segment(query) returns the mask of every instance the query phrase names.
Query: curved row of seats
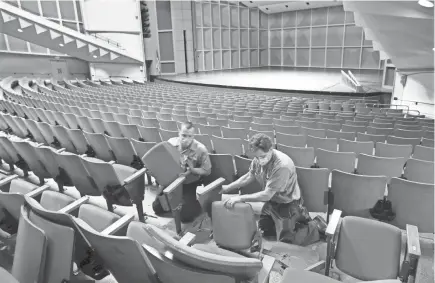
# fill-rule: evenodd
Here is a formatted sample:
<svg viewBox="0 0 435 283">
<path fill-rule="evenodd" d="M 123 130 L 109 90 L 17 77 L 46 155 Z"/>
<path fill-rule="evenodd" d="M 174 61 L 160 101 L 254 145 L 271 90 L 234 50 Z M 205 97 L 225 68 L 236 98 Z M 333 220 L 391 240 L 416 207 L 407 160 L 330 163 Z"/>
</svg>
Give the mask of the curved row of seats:
<svg viewBox="0 0 435 283">
<path fill-rule="evenodd" d="M 115 277 L 120 282 L 134 282 L 140 278 L 153 278 L 153 272 L 149 273 L 149 264 L 143 254 L 142 247 L 138 246 L 135 241 L 149 245 L 145 250 L 145 254 L 151 259 L 151 264 L 163 282 L 175 282 L 168 277 L 161 277 L 171 269 L 180 283 L 180 276 L 195 273 L 197 277 L 189 277 L 188 282 L 213 282 L 214 278 L 220 282 L 226 282 L 236 274 L 241 272 L 229 267 L 241 266 L 246 271 L 246 260 L 239 260 L 237 265 L 231 258 L 220 262 L 214 261 L 214 254 L 199 254 L 194 250 L 189 250 L 196 260 L 207 262 L 206 266 L 197 261 L 192 262 L 188 252 L 186 258 L 181 258 L 179 265 L 172 261 L 159 258 L 159 253 L 151 250 L 161 246 L 156 242 L 144 241 L 144 234 L 139 234 L 143 229 L 140 225 L 135 236 L 130 230 L 130 234 L 118 233 L 129 237 L 117 237 L 109 236 L 116 228 L 109 228 L 105 231 L 101 230 L 96 232 L 88 227 L 89 223 L 73 219 L 79 223 L 77 229 L 81 229 L 80 234 L 85 236 L 93 248 L 104 258 L 104 262 Z M 360 215 L 367 212 L 368 208 L 372 207 L 375 201 L 383 196 L 386 183 L 385 177 L 374 177 L 357 175 L 333 170 L 333 181 L 330 188 L 338 195 L 335 204 L 326 203 L 332 207 L 343 209 L 347 215 Z M 433 231 L 433 227 L 428 226 L 427 218 L 418 222 L 417 213 L 410 213 L 409 205 L 415 209 L 415 203 L 419 203 L 421 209 L 427 212 L 428 205 L 420 197 L 430 198 L 430 187 L 433 195 L 433 185 L 425 185 L 413 192 L 420 191 L 425 193 L 418 193 L 418 199 L 405 203 L 399 201 L 406 199 L 405 195 L 410 192 L 410 188 L 416 187 L 414 182 L 398 179 L 393 178 L 390 185 L 396 188 L 389 192 L 391 198 L 398 196 L 399 200 L 393 202 L 398 203 L 394 208 L 398 216 L 396 225 L 404 228 L 404 224 L 415 223 L 422 227 L 423 231 Z M 308 204 L 310 211 L 326 211 L 326 207 L 323 203 L 324 191 L 329 190 L 328 178 L 323 178 L 319 181 L 319 175 L 328 176 L 330 170 L 321 168 L 297 168 L 299 177 L 303 192 L 312 196 L 304 195 L 306 199 L 310 199 L 315 203 L 322 204 L 315 208 L 313 204 Z M 233 169 L 226 177 L 230 181 L 236 175 L 242 174 L 242 167 L 235 172 L 232 165 L 233 159 L 242 161 L 244 168 L 251 160 L 227 154 L 212 154 L 211 159 L 213 163 L 213 175 L 221 177 L 224 172 L 219 172 L 225 169 Z M 250 278 L 261 270 L 261 264 L 258 260 L 247 264 L 254 269 L 249 269 Z M 175 245 L 170 239 L 166 237 L 165 247 L 173 245 L 179 250 L 185 251 L 183 247 Z M 200 268 L 201 272 L 189 270 L 183 263 Z M 118 253 L 120 247 L 129 247 L 127 253 Z M 34 212 L 38 210 L 36 203 L 29 208 Z M 39 211 L 39 215 L 48 218 L 48 214 Z M 125 262 L 133 262 L 137 264 L 125 266 Z M 223 271 L 227 274 L 227 280 L 221 275 Z M 164 235 L 163 231 L 156 230 L 159 234 Z M 373 190 L 367 190 L 373 183 Z M 152 227 L 145 230 L 152 233 Z M 212 271 L 219 273 L 213 277 Z M 51 218 L 52 223 L 56 223 L 55 219 Z M 420 219 L 422 213 L 417 211 Z M 355 188 L 350 190 L 349 186 Z M 246 272 L 242 274 L 246 277 Z M 231 166 L 227 165 L 231 162 Z"/>
</svg>

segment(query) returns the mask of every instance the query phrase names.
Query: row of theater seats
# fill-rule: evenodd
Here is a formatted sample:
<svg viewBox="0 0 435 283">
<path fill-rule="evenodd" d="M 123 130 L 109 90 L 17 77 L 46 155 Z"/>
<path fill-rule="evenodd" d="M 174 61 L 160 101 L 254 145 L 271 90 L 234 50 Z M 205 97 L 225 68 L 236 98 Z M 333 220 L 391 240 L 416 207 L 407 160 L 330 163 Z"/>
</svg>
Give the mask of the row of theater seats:
<svg viewBox="0 0 435 283">
<path fill-rule="evenodd" d="M 23 138 L 30 132 L 36 142 L 52 145 L 56 145 L 71 152 L 81 154 L 90 153 L 90 147 L 94 153 L 93 156 L 108 162 L 113 160 L 121 164 L 130 166 L 142 156 L 157 142 L 171 138 L 179 134 L 175 131 L 155 130 L 153 138 L 149 138 L 153 132 L 149 129 L 130 125 L 129 137 L 135 137 L 142 140 L 144 135 L 151 143 L 142 142 L 133 138 L 122 138 L 122 133 L 128 131 L 121 131 L 117 133 L 107 126 L 105 132 L 110 132 L 113 136 L 69 129 L 61 126 L 53 126 L 43 122 L 37 122 L 2 114 L 3 122 L 0 129 L 12 128 L 14 133 Z M 318 138 L 311 136 L 306 137 L 302 135 L 288 135 L 277 132 L 276 136 L 277 148 L 291 156 L 297 166 L 310 166 L 314 165 L 315 150 L 320 149 L 328 150 L 323 152 L 337 151 L 348 153 L 353 152 L 357 154 L 361 153 L 372 155 L 375 144 L 371 141 L 362 142 L 331 138 Z M 247 155 L 247 145 L 245 139 L 237 138 L 222 138 L 215 136 L 200 135 L 196 138 L 206 145 L 210 152 L 223 153 L 229 153 L 235 155 Z M 376 155 L 382 157 L 409 158 L 413 150 L 412 145 L 393 145 L 399 143 L 391 137 L 387 137 L 387 144 L 378 142 Z M 336 156 L 337 160 L 347 160 L 340 168 L 351 168 L 347 165 L 355 163 L 355 154 L 339 154 L 329 153 L 329 156 Z M 432 156 L 418 153 L 419 159 Z M 430 149 L 419 146 L 419 152 L 423 150 L 430 151 Z M 227 133 L 226 128 L 222 126 L 222 133 Z M 237 129 L 230 129 L 237 133 L 242 133 Z M 358 137 L 367 135 L 358 133 Z M 138 129 L 143 129 L 141 135 Z M 322 157 L 319 164 L 323 164 Z M 343 171 L 353 172 L 347 169 Z"/>
<path fill-rule="evenodd" d="M 272 266 L 263 259 L 264 266 L 260 261 L 240 256 L 236 253 L 219 249 L 219 256 L 212 254 L 205 246 L 197 245 L 190 249 L 177 243 L 168 233 L 146 224 L 131 221 L 134 217 L 128 214 L 121 219 L 116 215 L 86 203 L 88 198 L 83 197 L 78 200 L 69 199 L 59 193 L 38 188 L 30 191 L 31 195 L 26 196 L 26 205 L 22 207 L 17 242 L 18 251 L 24 253 L 25 247 L 32 245 L 43 247 L 28 257 L 20 257 L 18 252 L 14 265 L 13 274 L 25 279 L 35 274 L 31 272 L 18 272 L 31 265 L 33 271 L 38 270 L 40 263 L 51 266 L 45 278 L 68 278 L 73 260 L 88 274 L 95 277 L 104 275 L 102 268 L 106 267 L 119 282 L 133 282 L 148 272 L 146 262 L 150 260 L 161 282 L 174 282 L 174 274 L 180 282 L 213 282 L 211 271 L 218 277 L 227 276 L 229 281 L 265 276 L 260 269 Z M 385 177 L 375 177 L 361 176 L 333 170 L 332 175 L 332 187 L 328 189 L 328 177 L 329 171 L 325 169 L 297 168 L 302 191 L 307 202 L 307 208 L 313 211 L 325 211 L 326 207 L 342 208 L 346 215 L 358 215 L 367 217 L 367 206 L 381 196 L 387 181 Z M 409 181 L 393 178 L 390 191 L 390 198 L 394 200 L 397 215 L 394 224 L 402 228 L 420 218 L 418 225 L 422 231 L 433 229 L 428 219 L 421 220 L 421 211 L 415 211 L 416 201 L 422 208 L 427 203 L 422 199 L 413 199 L 413 201 L 402 201 L 410 194 L 428 192 L 428 186 L 415 186 Z M 340 232 L 353 231 L 350 241 L 355 241 L 356 226 L 363 227 L 376 234 L 386 229 L 395 232 L 387 234 L 395 239 L 392 245 L 387 248 L 383 247 L 382 254 L 396 254 L 393 258 L 388 258 L 389 265 L 397 259 L 397 247 L 400 252 L 400 230 L 391 230 L 390 226 L 380 227 L 372 221 L 368 222 L 358 218 L 344 218 Z M 377 279 L 392 276 L 378 270 L 376 274 L 369 274 L 358 272 L 358 276 Z M 169 261 L 161 263 L 161 255 L 168 249 L 172 252 L 179 263 Z M 92 248 L 94 257 L 91 266 L 82 263 L 90 244 Z M 329 190 L 336 196 L 333 203 L 323 203 L 323 193 Z M 53 251 L 48 254 L 46 261 L 40 260 L 43 256 L 45 241 Z M 39 204 L 28 197 L 36 195 L 43 191 Z M 354 267 L 362 264 L 359 260 L 347 265 Z M 169 270 L 176 272 L 171 276 L 160 274 Z M 145 258 L 140 246 L 135 243 L 145 244 Z M 213 214 L 220 209 L 216 203 L 213 207 Z M 188 269 L 183 264 L 196 267 L 195 271 Z M 288 274 L 283 282 L 287 283 L 292 277 Z M 77 214 L 78 219 L 64 213 Z M 365 249 L 369 247 L 359 242 L 360 247 Z M 384 264 L 381 269 L 385 271 L 385 260 L 379 260 Z M 374 240 L 381 242 L 381 238 L 375 236 Z M 373 242 L 369 241 L 368 245 L 373 248 Z M 215 155 L 219 159 L 226 155 Z M 228 211 L 221 205 L 221 211 Z M 6 193 L 0 199 L 5 200 Z M 313 274 L 304 274 L 310 278 Z M 19 282 L 34 282 L 26 280 Z M 147 253 L 151 248 L 152 254 Z M 223 223 L 230 223 L 222 219 Z M 342 243 L 343 249 L 347 245 Z M 240 222 L 238 228 L 243 226 Z M 351 249 L 349 245 L 345 250 Z"/>
</svg>

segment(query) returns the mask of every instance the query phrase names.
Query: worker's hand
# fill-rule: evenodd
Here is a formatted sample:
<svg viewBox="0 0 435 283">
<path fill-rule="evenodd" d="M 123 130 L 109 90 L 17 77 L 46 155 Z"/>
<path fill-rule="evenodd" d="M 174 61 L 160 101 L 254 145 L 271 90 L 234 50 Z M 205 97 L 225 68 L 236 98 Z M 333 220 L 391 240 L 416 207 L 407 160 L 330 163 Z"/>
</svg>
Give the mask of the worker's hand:
<svg viewBox="0 0 435 283">
<path fill-rule="evenodd" d="M 238 203 L 243 202 L 241 198 L 241 196 L 236 196 L 232 197 L 228 199 L 224 202 L 224 206 L 228 208 L 233 208 L 236 203 Z"/>
<path fill-rule="evenodd" d="M 179 177 L 187 177 L 190 173 L 191 175 L 191 171 L 189 167 L 185 172 L 179 174 Z"/>
</svg>

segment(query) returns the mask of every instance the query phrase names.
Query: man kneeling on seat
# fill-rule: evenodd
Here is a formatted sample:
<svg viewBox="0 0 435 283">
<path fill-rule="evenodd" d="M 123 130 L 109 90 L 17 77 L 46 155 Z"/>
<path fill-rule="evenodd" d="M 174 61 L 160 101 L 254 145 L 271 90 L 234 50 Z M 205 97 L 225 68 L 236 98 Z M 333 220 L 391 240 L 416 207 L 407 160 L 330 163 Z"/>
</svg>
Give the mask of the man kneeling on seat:
<svg viewBox="0 0 435 283">
<path fill-rule="evenodd" d="M 319 240 L 319 234 L 318 223 L 310 218 L 308 211 L 303 205 L 303 201 L 297 180 L 296 169 L 294 164 L 290 157 L 283 153 L 272 148 L 272 142 L 271 138 L 264 134 L 260 133 L 251 137 L 249 142 L 250 150 L 254 153 L 255 157 L 251 163 L 249 172 L 231 184 L 222 186 L 222 193 L 225 194 L 244 187 L 256 180 L 259 182 L 263 189 L 261 192 L 250 194 L 233 196 L 225 201 L 225 207 L 232 208 L 236 203 L 243 202 L 265 202 L 260 216 L 259 227 L 263 232 L 263 236 L 276 236 L 277 240 L 299 245 L 308 245 Z"/>
<path fill-rule="evenodd" d="M 180 164 L 186 171 L 181 174 L 187 177 L 183 184 L 183 202 L 180 214 L 181 214 L 181 222 L 185 223 L 194 221 L 193 220 L 202 213 L 200 204 L 196 198 L 196 187 L 203 184 L 202 177 L 211 174 L 211 164 L 207 148 L 201 143 L 194 139 L 195 129 L 191 122 L 183 122 L 179 132 L 179 137 L 169 139 L 168 142 L 179 150 L 180 154 Z M 153 203 L 153 209 L 156 215 L 161 215 L 164 211 L 160 203 L 159 198 L 157 198 Z"/>
</svg>

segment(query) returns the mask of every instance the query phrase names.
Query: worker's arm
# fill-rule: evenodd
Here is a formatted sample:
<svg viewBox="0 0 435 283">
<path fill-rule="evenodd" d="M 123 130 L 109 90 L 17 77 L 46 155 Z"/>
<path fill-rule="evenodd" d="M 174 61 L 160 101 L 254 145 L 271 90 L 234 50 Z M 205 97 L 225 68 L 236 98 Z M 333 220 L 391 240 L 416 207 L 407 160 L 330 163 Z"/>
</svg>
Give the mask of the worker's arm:
<svg viewBox="0 0 435 283">
<path fill-rule="evenodd" d="M 255 176 L 250 172 L 248 172 L 237 180 L 228 185 L 224 185 L 223 184 L 221 193 L 226 194 L 231 192 L 235 190 L 245 186 L 249 184 L 255 180 Z"/>
</svg>

